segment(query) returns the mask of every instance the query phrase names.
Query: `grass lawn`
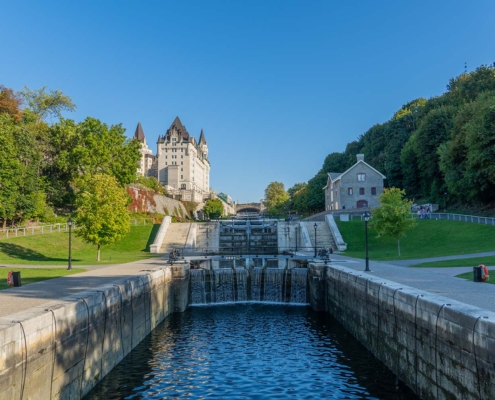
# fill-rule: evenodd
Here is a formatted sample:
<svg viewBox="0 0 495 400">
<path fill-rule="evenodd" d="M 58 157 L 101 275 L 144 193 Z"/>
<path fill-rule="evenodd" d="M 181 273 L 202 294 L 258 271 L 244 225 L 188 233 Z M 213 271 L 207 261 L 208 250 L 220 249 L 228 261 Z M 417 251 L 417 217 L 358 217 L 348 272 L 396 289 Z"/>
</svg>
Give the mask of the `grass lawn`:
<svg viewBox="0 0 495 400">
<path fill-rule="evenodd" d="M 457 277 L 473 281 L 474 279 L 472 271 L 467 273 L 465 273 L 457 275 L 455 276 Z M 489 279 L 484 282 L 484 283 L 488 283 L 495 284 L 495 270 L 489 270 Z"/>
<path fill-rule="evenodd" d="M 417 226 L 407 231 L 405 236 L 401 238 L 401 257 L 398 257 L 397 240 L 387 237 L 377 238 L 376 230 L 369 228 L 368 234 L 370 259 L 377 260 L 415 259 L 482 252 L 495 250 L 495 226 L 476 224 L 457 221 L 439 220 L 417 220 Z M 338 226 L 344 240 L 348 245 L 347 250 L 343 254 L 350 257 L 365 258 L 365 222 L 357 221 L 343 222 L 336 220 Z"/>
<path fill-rule="evenodd" d="M 87 271 L 84 269 L 73 269 L 69 271 L 63 268 L 0 268 L 0 290 L 6 289 L 11 287 L 7 283 L 7 275 L 10 270 L 17 271 L 21 271 L 21 283 L 23 286 L 27 284 L 45 280 L 50 279 L 56 278 L 64 276 L 78 273 Z"/>
<path fill-rule="evenodd" d="M 46 234 L 4 239 L 0 239 L 0 264 L 51 265 L 67 265 L 68 255 L 68 232 Z M 149 254 L 149 249 L 159 228 L 158 224 L 150 225 L 131 226 L 131 231 L 121 240 L 108 246 L 101 246 L 101 260 L 99 264 L 114 264 L 131 262 L 149 258 L 155 255 Z M 84 242 L 73 233 L 72 238 L 72 254 L 73 266 L 97 264 L 97 247 Z"/>
<path fill-rule="evenodd" d="M 495 266 L 495 256 L 489 256 L 485 257 L 479 257 L 473 258 L 457 259 L 448 261 L 444 261 L 430 262 L 418 264 L 413 265 L 412 267 L 419 268 L 431 268 L 454 267 L 473 267 L 482 264 L 489 266 Z"/>
</svg>

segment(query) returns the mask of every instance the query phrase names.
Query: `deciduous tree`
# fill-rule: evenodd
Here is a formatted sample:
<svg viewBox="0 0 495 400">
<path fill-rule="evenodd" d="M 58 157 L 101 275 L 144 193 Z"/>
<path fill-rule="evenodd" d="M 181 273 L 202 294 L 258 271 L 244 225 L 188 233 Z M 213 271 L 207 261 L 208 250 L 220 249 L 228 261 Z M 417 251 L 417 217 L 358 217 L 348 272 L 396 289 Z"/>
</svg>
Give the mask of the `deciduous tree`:
<svg viewBox="0 0 495 400">
<path fill-rule="evenodd" d="M 212 219 L 216 219 L 222 216 L 224 212 L 224 209 L 223 204 L 221 200 L 217 198 L 213 198 L 215 199 L 208 199 L 205 204 L 203 208 L 203 212 L 208 218 Z"/>
<path fill-rule="evenodd" d="M 400 237 L 404 235 L 405 231 L 415 225 L 415 221 L 411 215 L 411 208 L 412 202 L 404 198 L 406 191 L 393 187 L 389 189 L 385 188 L 383 193 L 378 197 L 380 206 L 372 210 L 372 216 L 370 226 L 376 229 L 378 236 L 388 236 L 397 239 L 398 247 L 398 254 L 400 257 Z"/>
<path fill-rule="evenodd" d="M 265 206 L 267 210 L 270 214 L 277 214 L 281 213 L 284 208 L 287 204 L 289 200 L 289 195 L 285 189 L 283 182 L 271 182 L 265 190 Z"/>
<path fill-rule="evenodd" d="M 76 198 L 76 208 L 75 221 L 77 226 L 76 235 L 80 237 L 85 241 L 97 246 L 97 261 L 100 261 L 100 251 L 101 245 L 106 245 L 114 242 L 123 237 L 130 230 L 128 206 L 130 198 L 125 191 L 120 185 L 115 177 L 103 174 L 96 174 L 85 182 L 83 187 L 79 188 Z"/>
</svg>

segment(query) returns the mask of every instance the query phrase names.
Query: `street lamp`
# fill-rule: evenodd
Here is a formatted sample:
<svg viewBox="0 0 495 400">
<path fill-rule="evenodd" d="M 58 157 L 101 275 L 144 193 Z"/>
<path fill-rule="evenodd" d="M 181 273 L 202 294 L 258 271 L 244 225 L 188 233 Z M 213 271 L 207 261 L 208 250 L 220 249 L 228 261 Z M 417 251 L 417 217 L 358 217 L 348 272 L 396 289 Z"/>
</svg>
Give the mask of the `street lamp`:
<svg viewBox="0 0 495 400">
<path fill-rule="evenodd" d="M 369 269 L 369 265 L 368 246 L 368 222 L 370 219 L 371 215 L 369 212 L 365 212 L 363 215 L 363 216 L 365 223 L 365 231 L 366 251 L 366 263 L 365 272 L 367 272 L 372 271 Z"/>
<path fill-rule="evenodd" d="M 318 228 L 317 223 L 314 224 L 315 236 L 315 242 L 314 257 L 318 256 L 317 255 L 317 226 Z"/>
<path fill-rule="evenodd" d="M 298 226 L 295 227 L 296 242 L 296 246 L 295 250 L 297 253 L 298 249 Z"/>
<path fill-rule="evenodd" d="M 72 239 L 71 241 L 72 233 L 72 229 L 73 221 L 71 217 L 70 216 L 68 222 L 67 220 L 67 225 L 69 229 L 69 247 L 68 266 L 67 270 L 72 270 Z"/>
</svg>

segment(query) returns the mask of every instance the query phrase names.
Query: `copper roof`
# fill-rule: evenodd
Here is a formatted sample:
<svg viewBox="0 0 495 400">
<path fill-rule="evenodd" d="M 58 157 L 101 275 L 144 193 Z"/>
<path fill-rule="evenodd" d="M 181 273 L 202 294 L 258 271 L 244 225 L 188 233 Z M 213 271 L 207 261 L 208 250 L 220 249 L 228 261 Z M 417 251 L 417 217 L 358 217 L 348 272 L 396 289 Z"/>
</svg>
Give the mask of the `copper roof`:
<svg viewBox="0 0 495 400">
<path fill-rule="evenodd" d="M 134 138 L 138 140 L 142 143 L 145 141 L 145 138 L 143 130 L 141 125 L 139 121 L 134 135 Z"/>
</svg>

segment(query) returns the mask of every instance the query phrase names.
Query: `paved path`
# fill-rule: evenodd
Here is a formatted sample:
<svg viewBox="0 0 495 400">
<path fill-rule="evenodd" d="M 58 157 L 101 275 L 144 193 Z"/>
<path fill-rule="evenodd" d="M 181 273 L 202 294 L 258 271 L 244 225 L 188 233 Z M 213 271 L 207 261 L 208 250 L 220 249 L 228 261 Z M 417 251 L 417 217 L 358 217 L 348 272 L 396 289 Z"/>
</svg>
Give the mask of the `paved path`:
<svg viewBox="0 0 495 400">
<path fill-rule="evenodd" d="M 450 256 L 437 257 L 412 260 L 393 260 L 387 261 L 387 263 L 402 266 L 410 266 L 421 263 L 441 261 L 450 260 L 462 259 L 482 257 L 495 256 L 495 250 L 490 252 L 486 252 L 470 254 L 466 254 Z"/>
<path fill-rule="evenodd" d="M 131 276 L 146 274 L 147 270 L 156 269 L 165 266 L 168 260 L 168 254 L 167 257 L 158 257 L 131 263 L 115 265 L 109 265 L 83 266 L 89 271 L 81 273 L 34 283 L 16 288 L 5 289 L 0 291 L 0 317 L 4 317 L 10 314 L 26 310 L 33 307 L 55 300 L 59 300 L 76 293 L 95 288 L 102 285 L 123 280 Z M 24 266 L 7 266 L 13 267 L 17 270 L 21 270 L 21 267 L 32 268 L 35 266 L 22 265 Z M 53 267 L 44 265 L 39 268 L 51 268 Z"/>
<path fill-rule="evenodd" d="M 365 273 L 377 277 L 393 281 L 439 295 L 481 308 L 495 312 L 495 285 L 482 282 L 478 283 L 454 277 L 454 275 L 472 271 L 472 267 L 434 268 L 409 268 L 384 262 L 378 262 L 370 261 L 370 269 L 373 271 Z M 339 265 L 359 271 L 364 271 L 365 267 L 365 260 L 352 258 L 334 254 L 330 257 L 332 265 Z M 492 273 L 495 273 L 495 269 L 492 269 Z"/>
<path fill-rule="evenodd" d="M 163 256 L 142 261 L 118 265 L 106 265 L 86 266 L 87 272 L 30 284 L 19 288 L 13 288 L 0 291 L 0 317 L 2 317 L 56 300 L 62 299 L 70 295 L 116 281 L 123 280 L 130 276 L 144 274 L 151 269 L 161 268 L 166 265 L 168 256 Z M 446 268 L 409 268 L 399 265 L 394 265 L 395 261 L 387 262 L 378 262 L 370 261 L 370 267 L 372 271 L 367 273 L 373 276 L 390 280 L 462 302 L 468 304 L 495 312 L 495 285 L 484 283 L 475 283 L 452 276 L 464 272 L 472 271 L 472 267 Z M 365 261 L 336 254 L 331 254 L 331 264 L 337 266 L 344 266 L 364 273 Z M 469 257 L 474 255 L 465 255 Z"/>
</svg>

